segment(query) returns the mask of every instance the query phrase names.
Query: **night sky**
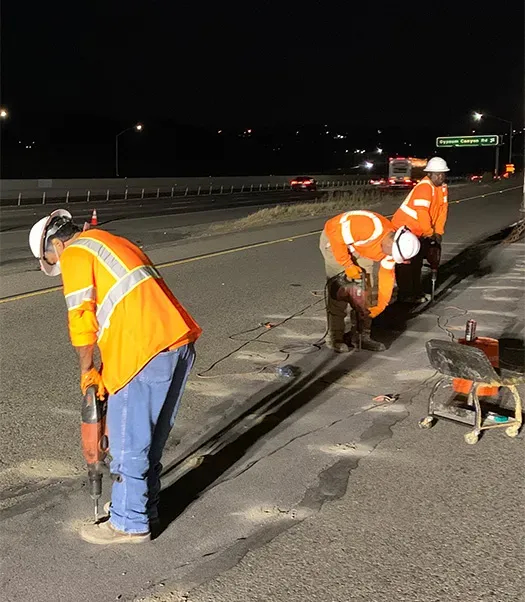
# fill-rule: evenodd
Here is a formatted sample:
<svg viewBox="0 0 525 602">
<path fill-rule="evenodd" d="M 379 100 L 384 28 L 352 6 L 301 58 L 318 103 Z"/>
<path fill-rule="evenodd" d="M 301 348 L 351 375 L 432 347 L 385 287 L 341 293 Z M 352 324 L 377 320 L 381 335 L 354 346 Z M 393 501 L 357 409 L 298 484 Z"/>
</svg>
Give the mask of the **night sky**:
<svg viewBox="0 0 525 602">
<path fill-rule="evenodd" d="M 27 2 L 4 0 L 2 7 L 2 105 L 10 109 L 9 123 L 3 124 L 4 152 L 9 139 L 37 137 L 42 146 L 56 154 L 59 143 L 70 144 L 81 136 L 87 145 L 110 140 L 116 131 L 141 120 L 151 140 L 166 150 L 166 132 L 174 127 L 203 126 L 210 128 L 281 128 L 303 124 L 340 124 L 360 130 L 390 127 L 467 134 L 472 126 L 467 117 L 474 108 L 510 119 L 523 128 L 524 33 L 523 1 L 514 0 L 482 8 L 482 3 L 463 0 L 452 2 L 265 2 L 241 4 L 158 1 Z M 506 127 L 493 121 L 489 130 L 500 131 Z M 146 135 L 141 142 L 131 140 L 127 146 L 145 145 Z M 178 148 L 178 159 L 185 154 Z"/>
</svg>

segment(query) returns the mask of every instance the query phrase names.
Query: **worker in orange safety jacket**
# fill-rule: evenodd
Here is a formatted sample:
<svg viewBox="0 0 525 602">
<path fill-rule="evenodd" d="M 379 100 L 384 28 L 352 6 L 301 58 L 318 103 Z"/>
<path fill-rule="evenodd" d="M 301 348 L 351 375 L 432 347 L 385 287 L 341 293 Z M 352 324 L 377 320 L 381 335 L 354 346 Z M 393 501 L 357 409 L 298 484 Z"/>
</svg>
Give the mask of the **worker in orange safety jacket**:
<svg viewBox="0 0 525 602">
<path fill-rule="evenodd" d="M 403 302 L 418 303 L 425 301 L 427 297 L 423 294 L 421 275 L 423 261 L 427 256 L 431 242 L 441 245 L 448 213 L 448 188 L 445 182 L 446 174 L 449 170 L 445 161 L 439 157 L 434 157 L 429 160 L 425 169 L 428 175 L 424 178 L 413 188 L 392 218 L 392 222 L 395 228 L 406 226 L 420 238 L 421 248 L 417 256 L 407 265 L 396 265 L 396 279 L 398 287 L 398 300 Z"/>
<path fill-rule="evenodd" d="M 58 210 L 37 222 L 30 231 L 29 241 L 32 252 L 40 261 L 41 269 L 49 276 L 62 275 L 71 342 L 78 353 L 81 373 L 80 386 L 84 395 L 89 386 L 96 386 L 100 398 L 109 392 L 106 416 L 111 458 L 110 471 L 114 476 L 109 521 L 83 526 L 80 537 L 89 542 L 99 544 L 140 543 L 151 539 L 151 527 L 158 525 L 158 501 L 160 489 L 161 456 L 176 415 L 187 379 L 195 359 L 194 345 L 202 330 L 174 296 L 148 257 L 130 241 L 98 229 L 84 231 L 74 223 L 68 211 Z M 94 357 L 95 347 L 100 351 L 102 370 L 96 369 Z"/>
<path fill-rule="evenodd" d="M 326 275 L 329 284 L 335 276 L 347 281 L 360 281 L 363 275 L 366 283 L 365 290 L 366 310 L 356 306 L 352 300 L 339 298 L 337 288 L 327 284 L 326 304 L 328 327 L 327 346 L 337 352 L 349 352 L 349 345 L 345 338 L 345 317 L 349 302 L 353 310 L 352 314 L 353 324 L 351 341 L 354 345 L 356 341 L 355 322 L 358 316 L 361 321 L 361 342 L 362 348 L 373 351 L 381 351 L 385 349 L 383 344 L 372 339 L 370 335 L 372 319 L 381 313 L 387 306 L 390 301 L 395 281 L 395 265 L 408 261 L 418 253 L 420 245 L 418 238 L 405 228 L 396 232 L 391 222 L 381 215 L 370 211 L 356 210 L 338 215 L 327 221 L 320 238 L 320 250 L 324 258 Z"/>
</svg>

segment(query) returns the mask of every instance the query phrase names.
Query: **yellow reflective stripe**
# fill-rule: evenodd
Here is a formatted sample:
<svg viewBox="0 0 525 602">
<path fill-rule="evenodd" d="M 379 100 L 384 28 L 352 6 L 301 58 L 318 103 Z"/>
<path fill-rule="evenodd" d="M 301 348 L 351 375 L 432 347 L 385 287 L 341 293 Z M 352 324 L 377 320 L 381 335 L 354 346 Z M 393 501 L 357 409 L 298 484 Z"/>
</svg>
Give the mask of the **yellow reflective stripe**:
<svg viewBox="0 0 525 602">
<path fill-rule="evenodd" d="M 350 246 L 353 245 L 354 241 L 350 228 L 350 221 L 346 221 L 342 223 L 341 228 L 343 239 L 346 244 Z"/>
<path fill-rule="evenodd" d="M 124 277 L 129 271 L 117 256 L 104 244 L 97 240 L 89 238 L 80 238 L 70 245 L 84 248 L 93 254 L 113 275 L 117 280 Z"/>
<path fill-rule="evenodd" d="M 372 220 L 374 226 L 374 230 L 372 234 L 368 239 L 364 240 L 355 241 L 355 246 L 364 245 L 376 239 L 381 235 L 383 231 L 383 227 L 381 221 L 374 213 L 367 211 L 361 211 L 357 210 L 349 212 L 352 216 L 360 216 L 367 217 Z"/>
<path fill-rule="evenodd" d="M 407 206 L 406 204 L 407 200 L 401 205 L 400 209 L 408 215 L 412 217 L 413 219 L 417 220 L 418 218 L 417 211 Z"/>
<path fill-rule="evenodd" d="M 82 305 L 83 301 L 91 301 L 95 299 L 95 290 L 94 286 L 90 286 L 71 293 L 65 296 L 66 306 L 67 304 L 68 311 L 75 309 Z"/>
<path fill-rule="evenodd" d="M 98 338 L 100 339 L 104 331 L 109 325 L 111 316 L 117 305 L 133 290 L 144 281 L 151 278 L 162 278 L 154 266 L 142 265 L 129 272 L 110 289 L 104 298 L 97 310 L 97 320 L 99 324 L 99 329 Z"/>
</svg>

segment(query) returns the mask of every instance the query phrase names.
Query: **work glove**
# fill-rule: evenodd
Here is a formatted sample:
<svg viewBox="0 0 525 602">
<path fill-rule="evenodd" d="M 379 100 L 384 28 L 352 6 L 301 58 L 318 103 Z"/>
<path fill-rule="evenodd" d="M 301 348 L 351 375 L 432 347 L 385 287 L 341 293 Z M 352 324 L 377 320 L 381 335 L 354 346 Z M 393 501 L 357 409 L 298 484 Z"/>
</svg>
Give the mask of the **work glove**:
<svg viewBox="0 0 525 602">
<path fill-rule="evenodd" d="M 351 280 L 360 280 L 362 272 L 363 272 L 362 268 L 354 264 L 349 267 L 345 269 L 345 273 L 348 279 Z"/>
<path fill-rule="evenodd" d="M 102 377 L 98 370 L 92 368 L 87 372 L 81 375 L 81 386 L 82 394 L 86 396 L 87 389 L 92 386 L 97 387 L 97 398 L 102 399 L 106 396 L 106 391 L 105 387 L 103 383 Z"/>
</svg>

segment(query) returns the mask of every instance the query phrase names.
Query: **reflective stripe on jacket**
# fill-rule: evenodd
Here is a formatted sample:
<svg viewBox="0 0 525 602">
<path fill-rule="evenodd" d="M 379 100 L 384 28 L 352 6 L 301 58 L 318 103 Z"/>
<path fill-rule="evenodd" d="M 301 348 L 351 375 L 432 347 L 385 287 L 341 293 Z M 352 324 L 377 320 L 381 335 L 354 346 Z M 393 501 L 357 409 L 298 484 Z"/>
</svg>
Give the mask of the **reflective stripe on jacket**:
<svg viewBox="0 0 525 602">
<path fill-rule="evenodd" d="M 448 212 L 448 188 L 446 184 L 436 187 L 427 176 L 414 187 L 394 215 L 392 221 L 396 229 L 406 225 L 418 237 L 428 237 L 435 233 L 443 236 Z"/>
<path fill-rule="evenodd" d="M 68 318 L 70 337 L 73 345 L 78 347 L 97 343 L 100 350 L 103 367 L 103 379 L 108 391 L 113 394 L 127 384 L 151 359 L 164 350 L 173 349 L 194 341 L 201 335 L 201 329 L 174 296 L 149 259 L 139 248 L 126 239 L 95 229 L 83 233 L 63 251 L 60 260 Z"/>
<path fill-rule="evenodd" d="M 378 305 L 370 308 L 370 314 L 374 317 L 383 311 L 390 301 L 395 281 L 395 263 L 391 256 L 385 254 L 382 248 L 382 241 L 394 228 L 390 221 L 382 215 L 369 211 L 356 210 L 337 215 L 326 222 L 324 229 L 329 241 L 332 252 L 336 261 L 345 269 L 351 268 L 355 264 L 353 255 L 359 255 L 380 263 L 378 278 Z"/>
</svg>

